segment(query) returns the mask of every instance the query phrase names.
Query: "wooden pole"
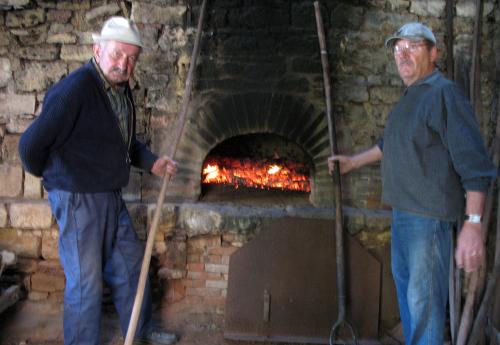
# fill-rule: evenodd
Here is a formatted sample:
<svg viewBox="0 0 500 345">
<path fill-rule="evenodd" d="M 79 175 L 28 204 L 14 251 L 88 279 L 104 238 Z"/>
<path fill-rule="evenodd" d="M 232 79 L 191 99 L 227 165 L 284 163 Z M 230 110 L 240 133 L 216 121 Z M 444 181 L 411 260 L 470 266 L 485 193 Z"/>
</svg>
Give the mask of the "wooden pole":
<svg viewBox="0 0 500 345">
<path fill-rule="evenodd" d="M 116 2 L 119 7 L 123 13 L 124 17 L 129 18 L 130 18 L 130 15 L 128 10 L 125 4 L 120 0 L 116 0 Z"/>
<path fill-rule="evenodd" d="M 330 344 L 332 344 L 332 339 L 335 335 L 337 329 L 343 322 L 347 325 L 350 331 L 355 344 L 357 344 L 356 335 L 351 325 L 345 320 L 346 308 L 345 268 L 345 262 L 343 238 L 343 225 L 342 202 L 341 183 L 338 162 L 335 162 L 336 168 L 333 173 L 335 212 L 335 230 L 336 252 L 337 280 L 337 293 L 338 315 L 337 320 L 332 328 L 330 336 Z M 329 73 L 329 65 L 322 17 L 318 1 L 314 1 L 314 5 L 321 56 L 326 105 L 326 112 L 328 125 L 329 141 L 332 155 L 338 153 L 337 146 L 335 124 L 332 115 L 331 89 Z"/>
<path fill-rule="evenodd" d="M 472 63 L 470 81 L 470 98 L 479 122 L 481 117 L 480 84 L 480 62 L 482 15 L 482 0 L 476 0 L 476 11 L 474 29 L 473 45 L 472 50 Z M 470 275 L 470 280 L 467 293 L 457 338 L 457 345 L 462 345 L 466 344 L 473 321 L 475 300 L 484 286 L 484 266 Z M 487 227 L 490 219 L 484 219 L 482 226 L 483 238 L 486 239 Z M 488 217 L 492 213 L 486 208 Z M 487 205 L 491 202 L 487 199 Z M 492 197 L 490 192 L 488 198 Z"/>
<path fill-rule="evenodd" d="M 147 279 L 154 241 L 159 222 L 162 207 L 168 186 L 171 178 L 170 174 L 166 173 L 164 177 L 161 189 L 158 198 L 152 222 L 148 235 L 145 252 L 142 264 L 141 271 L 132 313 L 125 341 L 125 345 L 132 345 L 143 300 L 145 287 Z M 195 41 L 187 77 L 181 110 L 179 114 L 179 124 L 176 139 L 170 156 L 174 157 L 178 147 L 186 121 L 186 116 L 192 88 L 192 84 L 194 72 L 199 51 L 200 42 L 202 31 L 203 22 L 207 0 L 203 0 L 200 13 Z"/>
<path fill-rule="evenodd" d="M 480 65 L 481 47 L 482 19 L 483 7 L 482 0 L 476 0 L 476 10 L 474 27 L 474 31 L 472 51 L 472 64 L 470 74 L 470 95 L 471 103 L 473 104 L 476 115 L 480 121 L 481 115 L 480 84 Z"/>
<path fill-rule="evenodd" d="M 446 0 L 446 30 L 447 34 L 446 47 L 447 56 L 446 61 L 448 78 L 453 80 L 454 72 L 453 45 L 454 41 L 453 18 L 453 4 L 454 0 Z"/>
<path fill-rule="evenodd" d="M 449 304 L 450 326 L 451 339 L 453 344 L 455 343 L 459 326 L 459 322 L 461 309 L 460 278 L 460 271 L 455 267 L 454 254 L 451 250 L 450 257 L 450 266 L 449 289 Z M 447 75 L 449 79 L 454 80 L 454 58 L 453 56 L 454 44 L 453 13 L 454 0 L 446 0 L 446 53 L 447 51 L 446 57 Z M 455 238 L 456 232 L 452 236 L 452 248 L 454 248 L 456 240 Z"/>
<path fill-rule="evenodd" d="M 478 343 L 481 335 L 481 331 L 484 331 L 484 325 L 488 310 L 491 306 L 491 301 L 494 296 L 494 289 L 500 276 L 500 217 L 497 217 L 495 252 L 492 271 L 486 284 L 486 289 L 473 325 L 471 333 L 469 338 L 468 345 L 473 345 Z M 498 167 L 500 164 L 500 123 L 498 113 L 500 105 L 500 91 L 498 91 L 497 102 L 497 108 L 495 109 L 494 116 L 496 123 L 496 128 L 495 135 L 492 141 L 491 150 L 494 164 Z M 486 208 L 489 217 L 493 209 L 492 202 L 493 197 L 488 199 L 491 199 Z M 489 191 L 491 196 L 493 193 L 494 187 L 499 184 L 497 183 L 492 183 Z M 497 193 L 497 205 L 500 200 L 500 189 Z M 497 88 L 500 84 L 500 80 L 497 80 Z"/>
</svg>

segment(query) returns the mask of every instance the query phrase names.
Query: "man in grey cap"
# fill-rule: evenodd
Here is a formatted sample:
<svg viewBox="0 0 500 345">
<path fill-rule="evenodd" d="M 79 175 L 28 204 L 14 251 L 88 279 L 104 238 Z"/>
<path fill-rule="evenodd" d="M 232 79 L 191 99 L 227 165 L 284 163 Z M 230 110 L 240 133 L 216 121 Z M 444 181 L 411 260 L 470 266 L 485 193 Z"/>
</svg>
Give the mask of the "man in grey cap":
<svg viewBox="0 0 500 345">
<path fill-rule="evenodd" d="M 438 55 L 435 36 L 428 27 L 420 23 L 409 23 L 404 25 L 384 43 L 392 50 L 399 74 L 406 88 L 388 117 L 383 136 L 373 148 L 350 156 L 334 155 L 328 161 L 330 170 L 334 170 L 334 162 L 338 160 L 341 174 L 381 160 L 382 190 L 382 201 L 392 207 L 391 246 L 392 271 L 397 291 L 400 313 L 406 344 L 443 344 L 452 238 L 452 229 L 463 222 L 458 238 L 455 253 L 456 265 L 468 272 L 476 271 L 483 263 L 485 252 L 481 231 L 481 222 L 485 196 L 489 183 L 496 175 L 496 169 L 489 158 L 471 105 L 457 85 L 443 77 L 436 67 Z"/>
<path fill-rule="evenodd" d="M 136 139 L 135 130 L 136 113 L 129 82 L 143 45 L 138 30 L 132 21 L 122 17 L 111 17 L 104 25 L 100 35 L 94 35 L 93 59 L 54 85 L 45 95 L 42 112 L 23 134 L 19 144 L 19 151 L 25 170 L 36 176 L 40 176 L 46 189 L 50 205 L 59 227 L 59 254 L 66 278 L 64 302 L 64 344 L 99 344 L 103 285 L 103 280 L 110 287 L 112 298 L 119 316 L 122 332 L 126 334 L 134 302 L 144 252 L 144 248 L 134 230 L 131 219 L 121 195 L 121 189 L 127 185 L 131 164 L 162 178 L 165 173 L 174 174 L 176 170 L 176 163 L 166 156 L 158 157 Z M 151 321 L 151 295 L 148 282 L 135 337 L 154 343 L 170 344 L 176 341 L 175 335 L 154 330 Z"/>
</svg>

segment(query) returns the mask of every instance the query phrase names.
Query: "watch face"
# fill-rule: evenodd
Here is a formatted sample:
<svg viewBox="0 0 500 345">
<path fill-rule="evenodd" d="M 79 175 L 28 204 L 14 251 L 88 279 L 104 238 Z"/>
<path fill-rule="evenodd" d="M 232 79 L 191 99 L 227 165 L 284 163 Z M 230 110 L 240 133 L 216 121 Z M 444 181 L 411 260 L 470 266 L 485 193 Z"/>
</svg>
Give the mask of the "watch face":
<svg viewBox="0 0 500 345">
<path fill-rule="evenodd" d="M 469 214 L 471 215 L 466 215 L 466 217 L 465 219 L 471 223 L 477 224 L 481 223 L 481 216 L 477 214 Z"/>
</svg>

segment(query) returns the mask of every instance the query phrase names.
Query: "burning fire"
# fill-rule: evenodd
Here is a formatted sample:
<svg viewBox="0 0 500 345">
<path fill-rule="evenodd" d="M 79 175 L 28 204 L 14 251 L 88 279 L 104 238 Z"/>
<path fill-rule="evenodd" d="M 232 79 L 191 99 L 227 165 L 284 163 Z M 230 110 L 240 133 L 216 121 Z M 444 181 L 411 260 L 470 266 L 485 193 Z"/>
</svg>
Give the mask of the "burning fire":
<svg viewBox="0 0 500 345">
<path fill-rule="evenodd" d="M 205 163 L 202 172 L 202 183 L 207 184 L 227 184 L 232 185 L 237 189 L 240 185 L 244 186 L 265 189 L 275 188 L 286 190 L 292 190 L 310 192 L 310 185 L 307 173 L 308 169 L 304 163 L 289 162 L 281 163 L 276 161 L 262 160 L 239 159 L 224 157 L 213 157 Z"/>
</svg>

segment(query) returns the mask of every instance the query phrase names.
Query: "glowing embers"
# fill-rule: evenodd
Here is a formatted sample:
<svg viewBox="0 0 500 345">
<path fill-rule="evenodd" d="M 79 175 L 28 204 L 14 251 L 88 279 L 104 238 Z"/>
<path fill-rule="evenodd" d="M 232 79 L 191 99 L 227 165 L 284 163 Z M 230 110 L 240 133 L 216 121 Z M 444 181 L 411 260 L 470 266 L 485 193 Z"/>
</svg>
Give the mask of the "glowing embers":
<svg viewBox="0 0 500 345">
<path fill-rule="evenodd" d="M 309 173 L 309 169 L 306 164 L 291 161 L 283 162 L 280 159 L 275 161 L 267 159 L 262 160 L 240 159 L 225 157 L 212 156 L 205 162 L 202 172 L 202 184 L 224 184 L 231 185 L 235 188 L 242 186 L 264 189 L 273 189 L 292 190 L 310 192 Z"/>
</svg>

